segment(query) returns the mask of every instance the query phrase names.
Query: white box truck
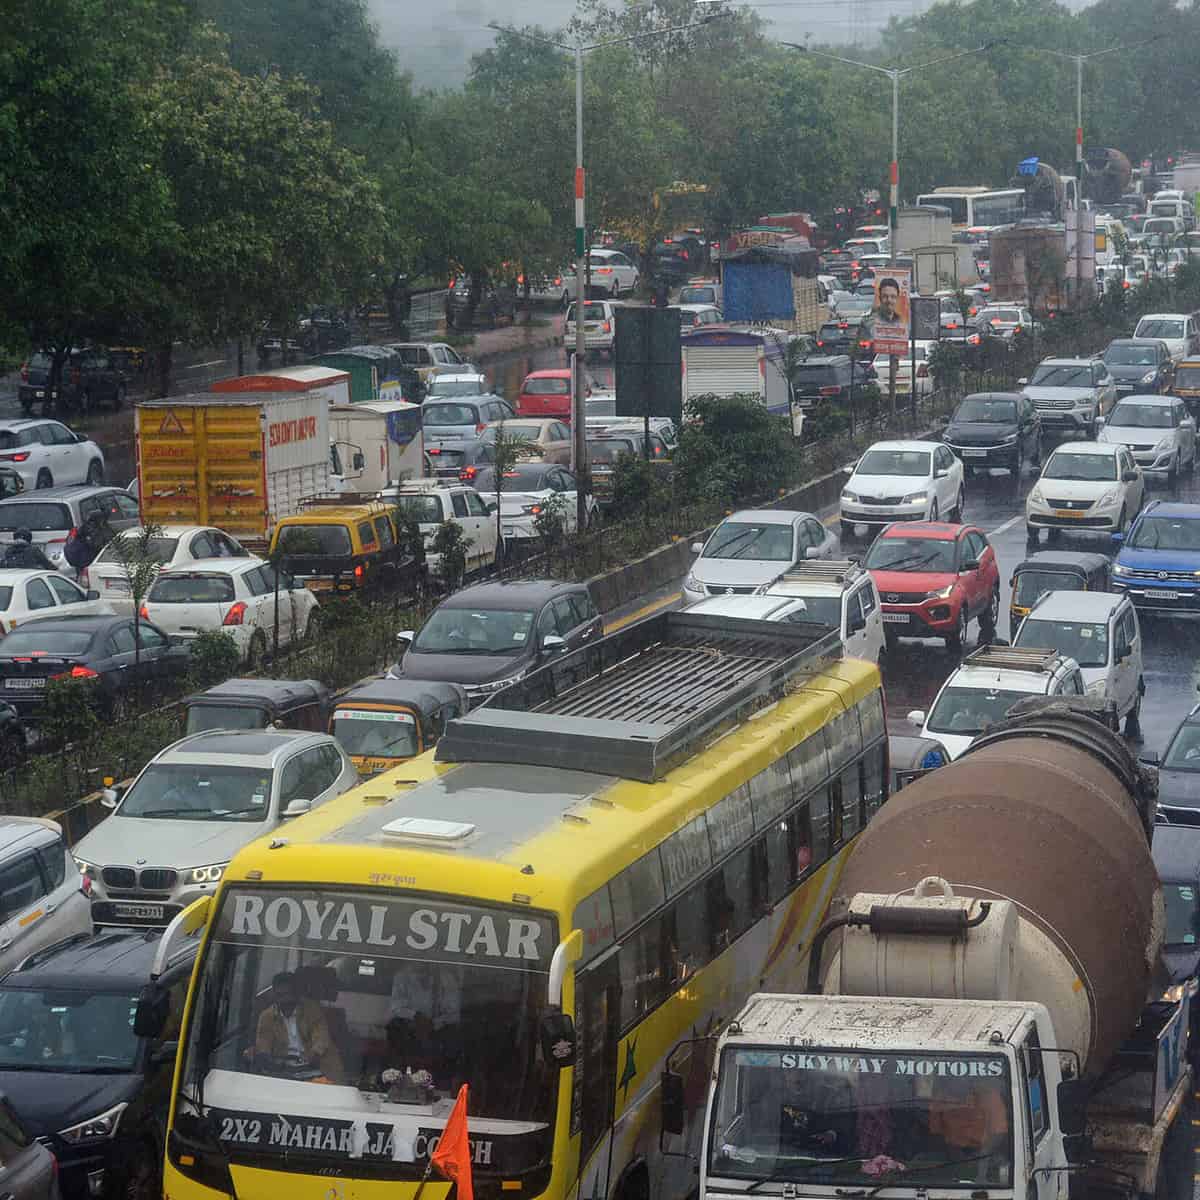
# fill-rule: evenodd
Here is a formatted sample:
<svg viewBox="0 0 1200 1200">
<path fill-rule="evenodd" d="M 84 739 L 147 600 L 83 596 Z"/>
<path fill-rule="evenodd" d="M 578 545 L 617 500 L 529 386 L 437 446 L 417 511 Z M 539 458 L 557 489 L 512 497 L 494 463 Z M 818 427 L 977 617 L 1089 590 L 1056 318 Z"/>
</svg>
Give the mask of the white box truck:
<svg viewBox="0 0 1200 1200">
<path fill-rule="evenodd" d="M 731 396 L 737 394 L 753 394 L 771 411 L 786 417 L 790 412 L 790 387 L 783 370 L 783 357 L 787 343 L 793 335 L 781 330 L 761 327 L 753 329 L 724 328 L 698 332 L 684 338 L 682 346 L 682 397 L 685 411 L 690 400 L 703 395 Z"/>
<path fill-rule="evenodd" d="M 422 431 L 420 406 L 405 401 L 382 400 L 354 405 L 336 405 L 329 410 L 330 433 L 331 487 L 338 494 L 374 494 L 405 479 L 421 478 L 428 474 Z"/>
</svg>

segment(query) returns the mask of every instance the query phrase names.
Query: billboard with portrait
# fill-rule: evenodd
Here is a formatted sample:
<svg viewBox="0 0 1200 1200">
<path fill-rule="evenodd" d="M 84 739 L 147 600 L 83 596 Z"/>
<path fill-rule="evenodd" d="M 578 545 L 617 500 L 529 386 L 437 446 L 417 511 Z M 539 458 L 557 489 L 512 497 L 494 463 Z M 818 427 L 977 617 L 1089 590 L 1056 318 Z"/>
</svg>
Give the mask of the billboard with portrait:
<svg viewBox="0 0 1200 1200">
<path fill-rule="evenodd" d="M 910 335 L 910 273 L 908 269 L 894 269 L 887 267 L 878 269 L 875 279 L 874 308 L 871 316 L 873 333 L 874 353 L 888 355 L 902 355 L 908 352 Z"/>
</svg>

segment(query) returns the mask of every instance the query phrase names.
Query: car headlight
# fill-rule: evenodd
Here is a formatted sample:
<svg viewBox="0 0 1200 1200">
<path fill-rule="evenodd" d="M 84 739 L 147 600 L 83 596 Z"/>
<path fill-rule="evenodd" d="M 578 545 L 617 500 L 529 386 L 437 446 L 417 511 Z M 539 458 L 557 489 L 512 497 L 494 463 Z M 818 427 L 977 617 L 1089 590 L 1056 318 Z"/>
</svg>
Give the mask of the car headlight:
<svg viewBox="0 0 1200 1200">
<path fill-rule="evenodd" d="M 1155 447 L 1156 453 L 1171 449 L 1174 443 L 1173 435 L 1169 434 L 1162 437 Z"/>
<path fill-rule="evenodd" d="M 854 492 L 847 490 L 843 490 L 841 496 L 841 500 L 853 503 L 859 501 L 859 496 Z"/>
<path fill-rule="evenodd" d="M 111 1139 L 117 1131 L 120 1119 L 129 1103 L 123 1102 L 106 1111 L 78 1124 L 59 1131 L 57 1135 L 72 1145 L 80 1145 L 105 1141 Z"/>
<path fill-rule="evenodd" d="M 1120 489 L 1113 488 L 1101 495 L 1096 502 L 1097 506 L 1106 506 L 1114 503 L 1120 498 Z"/>
<path fill-rule="evenodd" d="M 1037 504 L 1045 504 L 1044 497 L 1039 485 L 1035 485 L 1028 495 L 1028 501 Z"/>
<path fill-rule="evenodd" d="M 1013 444 L 1017 441 L 1018 435 L 1015 433 L 1005 436 L 1002 440 L 1002 444 L 1006 445 Z"/>
<path fill-rule="evenodd" d="M 1162 996 L 1162 1000 L 1171 1003 L 1180 1003 L 1191 990 L 1186 982 L 1173 985 L 1165 991 Z"/>
<path fill-rule="evenodd" d="M 1114 563 L 1112 569 L 1113 574 L 1118 575 L 1125 575 L 1130 573 L 1130 568 L 1127 567 L 1119 563 Z"/>
<path fill-rule="evenodd" d="M 924 599 L 948 599 L 951 595 L 954 589 L 955 584 L 951 583 L 942 589 L 937 591 L 928 591 Z"/>
<path fill-rule="evenodd" d="M 191 870 L 188 876 L 188 882 L 193 884 L 216 883 L 221 879 L 223 872 L 229 865 L 228 861 L 221 863 L 198 867 Z"/>
<path fill-rule="evenodd" d="M 684 583 L 684 588 L 691 591 L 703 591 L 703 586 L 693 573 L 689 573 L 685 578 Z"/>
<path fill-rule="evenodd" d="M 920 491 L 904 496 L 902 503 L 908 504 L 911 503 L 922 503 L 926 501 L 927 497 L 926 491 Z"/>
<path fill-rule="evenodd" d="M 1151 369 L 1144 374 L 1140 381 L 1143 384 L 1149 384 L 1155 381 L 1157 372 L 1155 369 Z"/>
</svg>

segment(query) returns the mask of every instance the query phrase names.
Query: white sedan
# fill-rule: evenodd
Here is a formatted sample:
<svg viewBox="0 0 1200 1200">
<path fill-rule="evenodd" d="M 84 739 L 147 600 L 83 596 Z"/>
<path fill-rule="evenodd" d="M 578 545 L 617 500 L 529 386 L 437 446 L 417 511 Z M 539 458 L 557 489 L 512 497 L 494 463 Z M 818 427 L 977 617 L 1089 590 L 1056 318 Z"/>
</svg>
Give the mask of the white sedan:
<svg viewBox="0 0 1200 1200">
<path fill-rule="evenodd" d="M 562 515 L 566 532 L 574 531 L 577 523 L 577 485 L 574 475 L 564 467 L 555 464 L 527 462 L 517 464 L 504 473 L 499 493 L 501 528 L 501 535 L 506 542 L 538 538 L 537 518 L 553 506 L 558 507 Z M 497 488 L 494 470 L 489 467 L 480 471 L 475 480 L 475 487 L 489 507 L 495 505 Z M 588 514 L 594 514 L 597 510 L 595 498 L 588 494 Z"/>
<path fill-rule="evenodd" d="M 840 501 L 840 517 L 843 537 L 852 536 L 856 525 L 882 526 L 897 521 L 961 521 L 964 501 L 963 465 L 946 446 L 922 441 L 881 441 L 871 446 L 849 473 Z"/>
<path fill-rule="evenodd" d="M 259 664 L 274 644 L 277 610 L 280 647 L 286 646 L 295 640 L 307 639 L 315 630 L 318 605 L 314 594 L 282 572 L 279 578 L 277 606 L 275 567 L 261 559 L 249 557 L 236 559 L 212 558 L 162 570 L 153 584 L 141 615 L 170 635 L 192 640 L 204 631 L 220 631 L 231 635 L 244 662 L 253 667 Z"/>
<path fill-rule="evenodd" d="M 1047 461 L 1037 482 L 1026 497 L 1027 542 L 1034 544 L 1042 527 L 1050 530 L 1048 537 L 1053 538 L 1059 530 L 1124 532 L 1140 510 L 1144 499 L 1144 478 L 1126 445 L 1091 442 L 1068 442 L 1058 446 Z"/>
<path fill-rule="evenodd" d="M 113 608 L 101 600 L 95 591 L 86 591 L 56 571 L 21 569 L 0 569 L 0 637 L 28 621 L 44 617 L 60 617 L 68 615 L 104 615 L 113 613 Z"/>
<path fill-rule="evenodd" d="M 164 567 L 174 567 L 198 560 L 213 558 L 247 558 L 250 553 L 227 533 L 214 527 L 182 526 L 163 526 L 150 543 L 149 550 L 152 557 Z M 101 552 L 91 566 L 79 572 L 79 583 L 85 588 L 92 588 L 119 614 L 131 613 L 133 606 L 128 577 L 118 556 L 114 538 Z M 129 539 L 137 537 L 141 530 L 134 528 L 117 533 L 116 537 Z"/>
<path fill-rule="evenodd" d="M 931 346 L 937 343 L 919 340 L 915 345 L 916 371 L 916 393 L 918 398 L 931 395 L 933 390 L 933 380 L 930 374 L 928 360 Z M 897 357 L 896 390 L 898 395 L 912 396 L 913 355 L 910 347 L 909 352 Z M 889 388 L 890 356 L 881 354 L 874 357 L 873 366 L 878 378 L 878 386 L 885 394 Z"/>
</svg>

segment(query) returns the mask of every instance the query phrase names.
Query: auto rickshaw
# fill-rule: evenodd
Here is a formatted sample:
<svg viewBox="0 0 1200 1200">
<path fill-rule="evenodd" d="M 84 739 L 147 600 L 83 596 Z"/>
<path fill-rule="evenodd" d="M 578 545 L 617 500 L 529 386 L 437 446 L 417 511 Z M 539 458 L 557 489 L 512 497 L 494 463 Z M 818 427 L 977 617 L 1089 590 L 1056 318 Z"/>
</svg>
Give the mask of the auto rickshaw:
<svg viewBox="0 0 1200 1200">
<path fill-rule="evenodd" d="M 1109 591 L 1111 563 L 1108 557 L 1100 553 L 1051 550 L 1034 554 L 1016 566 L 1010 582 L 1010 638 L 1014 636 L 1021 621 L 1041 596 L 1050 591 Z"/>
<path fill-rule="evenodd" d="M 380 678 L 353 687 L 337 698 L 329 722 L 329 729 L 364 777 L 371 777 L 431 748 L 441 736 L 447 721 L 465 715 L 469 705 L 466 691 L 456 683 Z"/>
<path fill-rule="evenodd" d="M 247 678 L 227 680 L 185 700 L 187 734 L 217 729 L 230 730 L 280 728 L 325 732 L 332 695 L 328 688 L 314 679 L 299 681 Z"/>
</svg>

